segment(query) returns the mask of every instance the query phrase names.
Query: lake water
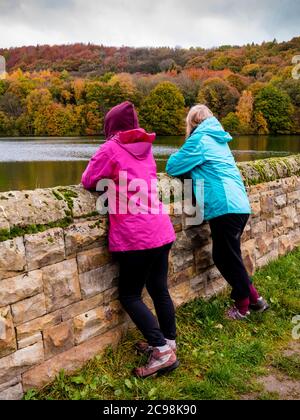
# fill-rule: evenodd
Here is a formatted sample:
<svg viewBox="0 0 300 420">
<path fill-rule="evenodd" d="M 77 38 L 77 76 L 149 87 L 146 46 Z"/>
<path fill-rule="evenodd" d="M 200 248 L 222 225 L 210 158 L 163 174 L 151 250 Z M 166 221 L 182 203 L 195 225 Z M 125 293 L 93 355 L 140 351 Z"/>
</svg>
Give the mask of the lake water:
<svg viewBox="0 0 300 420">
<path fill-rule="evenodd" d="M 89 159 L 104 140 L 100 138 L 38 138 L 34 139 L 10 138 L 0 138 L 0 191 L 29 189 L 76 184 L 80 182 L 81 175 L 86 166 Z M 237 161 L 246 161 L 266 158 L 274 156 L 285 156 L 300 153 L 300 136 L 238 136 L 230 145 Z M 154 153 L 159 171 L 164 172 L 166 160 L 173 153 L 183 144 L 184 139 L 180 137 L 158 137 L 154 146 Z"/>
</svg>

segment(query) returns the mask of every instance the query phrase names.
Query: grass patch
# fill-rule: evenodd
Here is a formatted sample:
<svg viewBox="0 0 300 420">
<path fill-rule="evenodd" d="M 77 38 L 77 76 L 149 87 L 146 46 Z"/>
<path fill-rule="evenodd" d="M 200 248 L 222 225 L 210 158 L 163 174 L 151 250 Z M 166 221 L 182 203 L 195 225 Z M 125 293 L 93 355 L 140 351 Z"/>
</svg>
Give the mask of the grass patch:
<svg viewBox="0 0 300 420">
<path fill-rule="evenodd" d="M 255 378 L 261 375 L 271 363 L 294 378 L 299 380 L 299 359 L 282 358 L 280 355 L 291 339 L 292 326 L 291 321 L 294 315 L 300 314 L 300 249 L 293 253 L 271 264 L 257 273 L 254 279 L 261 292 L 272 304 L 271 310 L 263 315 L 251 315 L 251 322 L 231 322 L 224 319 L 224 311 L 231 304 L 228 296 L 217 297 L 207 302 L 200 299 L 183 306 L 177 311 L 178 329 L 179 358 L 182 364 L 173 374 L 155 379 L 140 380 L 132 377 L 131 372 L 135 366 L 145 361 L 143 357 L 137 356 L 134 351 L 134 342 L 141 337 L 136 331 L 131 332 L 116 350 L 108 349 L 103 355 L 99 355 L 73 376 L 66 376 L 63 371 L 51 385 L 38 392 L 33 390 L 26 394 L 25 399 L 58 399 L 67 400 L 102 399 L 157 400 L 161 399 L 174 400 L 193 400 L 238 399 L 244 394 L 258 393 L 258 399 L 276 399 L 277 396 L 264 393 L 255 382 Z"/>
<path fill-rule="evenodd" d="M 284 374 L 295 380 L 300 380 L 300 355 L 295 354 L 295 355 L 288 357 L 280 355 L 278 356 L 272 364 L 272 366 Z"/>
</svg>

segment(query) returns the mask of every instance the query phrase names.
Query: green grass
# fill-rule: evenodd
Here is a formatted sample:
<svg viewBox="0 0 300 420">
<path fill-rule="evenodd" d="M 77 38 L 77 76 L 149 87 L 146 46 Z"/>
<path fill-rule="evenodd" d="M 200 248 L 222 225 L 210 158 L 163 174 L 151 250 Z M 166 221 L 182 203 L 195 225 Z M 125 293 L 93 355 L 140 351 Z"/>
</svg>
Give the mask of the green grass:
<svg viewBox="0 0 300 420">
<path fill-rule="evenodd" d="M 300 355 L 294 354 L 296 355 L 288 356 L 290 357 L 279 355 L 277 358 L 271 365 L 284 374 L 288 376 L 292 379 L 294 379 L 300 381 Z"/>
<path fill-rule="evenodd" d="M 224 319 L 224 311 L 230 304 L 229 296 L 219 296 L 209 301 L 199 300 L 190 303 L 180 308 L 177 313 L 180 368 L 170 375 L 154 379 L 141 380 L 132 377 L 131 372 L 134 367 L 145 361 L 143 357 L 137 356 L 134 351 L 134 342 L 140 338 L 137 332 L 131 332 L 116 350 L 108 349 L 103 355 L 98 356 L 73 376 L 66 376 L 62 371 L 54 383 L 39 392 L 32 390 L 26 394 L 25 399 L 134 399 L 138 400 L 151 399 L 185 400 L 218 399 L 238 399 L 241 395 L 255 393 L 259 399 L 271 399 L 271 395 L 264 392 L 260 385 L 255 382 L 255 378 L 265 373 L 267 367 L 274 366 L 292 378 L 299 379 L 299 359 L 284 358 L 281 354 L 291 340 L 292 318 L 300 313 L 300 249 L 293 253 L 271 264 L 256 274 L 254 279 L 261 292 L 272 304 L 272 309 L 264 315 L 252 314 L 250 322 L 231 322 Z"/>
</svg>

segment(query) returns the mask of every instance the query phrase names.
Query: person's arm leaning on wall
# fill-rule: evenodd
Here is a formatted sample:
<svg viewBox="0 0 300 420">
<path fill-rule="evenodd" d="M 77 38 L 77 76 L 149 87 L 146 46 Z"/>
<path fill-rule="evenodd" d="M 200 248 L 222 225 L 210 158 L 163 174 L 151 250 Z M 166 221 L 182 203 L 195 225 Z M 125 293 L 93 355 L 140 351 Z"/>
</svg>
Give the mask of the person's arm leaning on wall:
<svg viewBox="0 0 300 420">
<path fill-rule="evenodd" d="M 81 182 L 85 189 L 90 190 L 95 190 L 97 185 L 98 181 L 105 178 L 110 179 L 112 175 L 113 164 L 106 151 L 101 147 L 95 154 L 90 161 L 87 167 L 82 176 Z"/>
<path fill-rule="evenodd" d="M 193 134 L 185 143 L 179 151 L 170 157 L 167 163 L 166 170 L 168 174 L 175 177 L 187 174 L 194 168 L 199 165 L 203 164 L 205 161 L 203 146 L 199 140 L 198 142 L 198 134 Z"/>
</svg>

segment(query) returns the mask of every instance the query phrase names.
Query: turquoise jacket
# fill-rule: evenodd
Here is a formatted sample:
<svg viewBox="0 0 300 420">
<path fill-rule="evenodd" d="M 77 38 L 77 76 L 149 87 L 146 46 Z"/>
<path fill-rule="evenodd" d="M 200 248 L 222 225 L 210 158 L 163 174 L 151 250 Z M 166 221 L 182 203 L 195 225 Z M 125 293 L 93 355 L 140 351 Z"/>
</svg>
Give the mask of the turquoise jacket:
<svg viewBox="0 0 300 420">
<path fill-rule="evenodd" d="M 168 161 L 166 169 L 168 174 L 175 177 L 189 173 L 195 186 L 198 180 L 204 180 L 204 219 L 209 220 L 223 215 L 232 213 L 237 214 L 250 214 L 251 210 L 245 187 L 238 168 L 228 144 L 232 139 L 229 133 L 225 132 L 222 126 L 215 117 L 211 117 L 198 126 L 179 151 L 171 156 Z"/>
</svg>

